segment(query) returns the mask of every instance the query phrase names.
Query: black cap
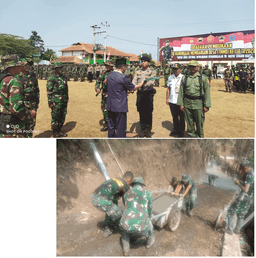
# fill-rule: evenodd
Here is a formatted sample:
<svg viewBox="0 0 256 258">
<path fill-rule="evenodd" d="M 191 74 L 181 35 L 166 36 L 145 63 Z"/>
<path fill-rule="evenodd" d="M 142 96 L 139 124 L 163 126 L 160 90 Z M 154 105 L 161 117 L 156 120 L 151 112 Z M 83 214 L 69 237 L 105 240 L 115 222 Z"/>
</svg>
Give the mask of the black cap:
<svg viewBox="0 0 256 258">
<path fill-rule="evenodd" d="M 152 60 L 150 58 L 146 56 L 142 56 L 141 58 L 141 62 L 143 60 L 149 62 Z"/>
</svg>

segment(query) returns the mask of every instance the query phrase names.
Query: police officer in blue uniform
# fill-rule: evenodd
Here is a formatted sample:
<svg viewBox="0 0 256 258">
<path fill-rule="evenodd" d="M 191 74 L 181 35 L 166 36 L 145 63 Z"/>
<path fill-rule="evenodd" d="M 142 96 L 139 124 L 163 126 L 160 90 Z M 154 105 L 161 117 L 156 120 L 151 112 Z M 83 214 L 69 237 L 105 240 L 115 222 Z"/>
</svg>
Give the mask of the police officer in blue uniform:
<svg viewBox="0 0 256 258">
<path fill-rule="evenodd" d="M 127 100 L 127 91 L 133 91 L 137 90 L 142 87 L 145 83 L 144 81 L 135 87 L 131 82 L 128 76 L 124 74 L 126 70 L 127 65 L 126 64 L 126 59 L 122 58 L 116 60 L 116 70 L 109 74 L 107 78 L 107 82 L 108 96 L 107 100 L 108 120 L 108 138 L 126 138 L 127 116 L 128 109 Z"/>
</svg>

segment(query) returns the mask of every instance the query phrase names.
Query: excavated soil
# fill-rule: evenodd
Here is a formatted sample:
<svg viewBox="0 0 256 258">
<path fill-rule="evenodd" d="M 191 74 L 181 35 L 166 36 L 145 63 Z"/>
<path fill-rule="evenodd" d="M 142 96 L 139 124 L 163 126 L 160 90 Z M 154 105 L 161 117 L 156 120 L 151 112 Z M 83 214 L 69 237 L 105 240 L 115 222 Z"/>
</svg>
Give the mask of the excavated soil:
<svg viewBox="0 0 256 258">
<path fill-rule="evenodd" d="M 89 140 L 76 140 L 72 144 L 72 140 L 57 140 L 57 256 L 123 256 L 122 249 L 120 242 L 120 233 L 117 228 L 109 238 L 103 238 L 103 223 L 105 214 L 92 206 L 90 198 L 92 193 L 104 180 L 96 163 L 89 146 Z M 198 184 L 198 195 L 193 216 L 182 215 L 179 227 L 175 232 L 169 232 L 166 226 L 162 228 L 155 227 L 156 243 L 149 249 L 145 248 L 145 237 L 132 241 L 130 253 L 131 256 L 219 256 L 221 252 L 222 240 L 223 235 L 220 230 L 214 230 L 215 221 L 220 212 L 233 196 L 234 192 L 221 189 L 205 184 Z M 147 190 L 152 191 L 154 198 L 166 190 L 172 177 L 180 178 L 184 172 L 189 173 L 195 181 L 199 182 L 206 164 L 202 151 L 188 140 L 185 144 L 187 148 L 178 150 L 179 140 L 107 140 L 113 150 L 123 171 L 132 170 L 136 176 L 140 175 L 144 178 Z M 98 139 L 94 141 L 108 172 L 111 177 L 122 176 L 122 172 L 108 146 L 107 141 Z"/>
<path fill-rule="evenodd" d="M 206 115 L 206 121 L 204 125 L 205 138 L 243 138 L 254 137 L 255 128 L 254 125 L 254 94 L 249 90 L 246 95 L 236 92 L 230 93 L 226 93 L 224 83 L 222 79 L 216 79 L 211 82 L 211 97 L 212 107 Z M 69 90 L 69 97 L 68 110 L 65 123 L 62 130 L 67 133 L 69 138 L 107 138 L 107 132 L 99 132 L 102 127 L 103 117 L 102 112 L 100 108 L 101 96 L 96 97 L 94 87 L 95 82 L 91 83 L 87 82 L 75 82 L 72 80 L 68 82 Z M 160 78 L 160 87 L 156 88 L 157 93 L 155 94 L 154 103 L 152 138 L 174 138 L 169 136 L 170 132 L 173 127 L 172 118 L 169 107 L 165 102 L 166 90 L 163 78 Z M 52 137 L 52 132 L 50 128 L 51 118 L 50 110 L 47 103 L 46 84 L 46 80 L 39 80 L 40 94 L 40 102 L 37 117 L 37 121 L 34 133 L 34 137 Z M 140 130 L 139 121 L 139 115 L 136 109 L 136 93 L 129 95 L 128 100 L 127 137 L 137 137 Z"/>
</svg>

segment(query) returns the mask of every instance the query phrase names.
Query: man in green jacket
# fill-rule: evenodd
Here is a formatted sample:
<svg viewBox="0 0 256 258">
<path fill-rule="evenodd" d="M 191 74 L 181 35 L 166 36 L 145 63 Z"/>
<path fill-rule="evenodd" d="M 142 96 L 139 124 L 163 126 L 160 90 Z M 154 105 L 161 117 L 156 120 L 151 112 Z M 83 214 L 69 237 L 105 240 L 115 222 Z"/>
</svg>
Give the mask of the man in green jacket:
<svg viewBox="0 0 256 258">
<path fill-rule="evenodd" d="M 179 92 L 177 105 L 179 105 L 181 110 L 185 113 L 185 120 L 187 123 L 187 131 L 188 137 L 199 138 L 204 138 L 203 124 L 205 119 L 205 113 L 208 112 L 211 106 L 210 89 L 209 81 L 207 77 L 203 75 L 198 72 L 199 66 L 197 61 L 192 60 L 189 64 L 189 71 L 188 75 L 182 78 L 181 84 Z M 196 124 L 196 131 L 194 125 L 194 124 Z"/>
</svg>

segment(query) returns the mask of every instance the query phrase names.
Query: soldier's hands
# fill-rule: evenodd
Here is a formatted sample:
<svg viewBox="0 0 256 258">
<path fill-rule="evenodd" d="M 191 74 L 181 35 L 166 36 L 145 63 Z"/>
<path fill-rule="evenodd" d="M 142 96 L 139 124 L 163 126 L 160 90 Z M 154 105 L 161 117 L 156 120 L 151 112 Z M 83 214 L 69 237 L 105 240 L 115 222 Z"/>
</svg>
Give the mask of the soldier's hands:
<svg viewBox="0 0 256 258">
<path fill-rule="evenodd" d="M 100 93 L 100 89 L 98 87 L 96 90 L 97 95 L 98 94 Z"/>
<path fill-rule="evenodd" d="M 31 118 L 35 117 L 36 113 L 36 110 L 32 110 L 31 113 Z"/>
<path fill-rule="evenodd" d="M 51 104 L 50 103 L 49 108 L 52 108 L 53 106 L 53 104 Z"/>
<path fill-rule="evenodd" d="M 205 107 L 203 109 L 204 113 L 208 112 L 209 110 L 209 108 Z"/>
<path fill-rule="evenodd" d="M 181 104 L 180 109 L 183 113 L 184 111 L 184 106 L 182 105 Z"/>
<path fill-rule="evenodd" d="M 169 105 L 169 99 L 166 100 L 166 105 L 170 106 Z"/>
</svg>

